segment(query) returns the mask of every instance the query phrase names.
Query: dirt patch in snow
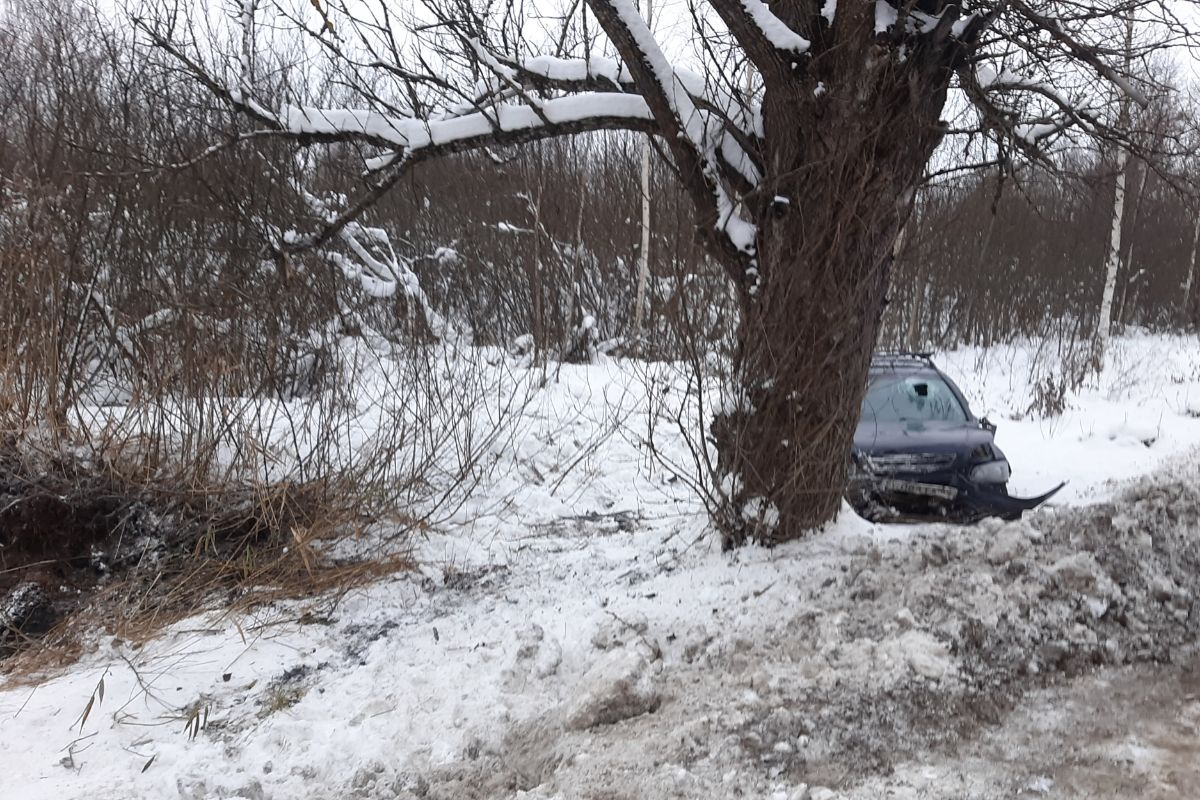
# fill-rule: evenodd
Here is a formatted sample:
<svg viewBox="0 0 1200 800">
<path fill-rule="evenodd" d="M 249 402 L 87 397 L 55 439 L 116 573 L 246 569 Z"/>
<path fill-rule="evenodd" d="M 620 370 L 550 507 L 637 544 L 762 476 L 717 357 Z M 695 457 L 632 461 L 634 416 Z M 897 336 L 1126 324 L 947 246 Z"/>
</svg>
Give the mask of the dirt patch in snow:
<svg viewBox="0 0 1200 800">
<path fill-rule="evenodd" d="M 963 798 L 1067 798 L 1172 800 L 1200 796 L 1200 660 L 1182 666 L 1145 664 L 1098 670 L 1094 673 L 1030 692 L 1004 720 L 950 751 L 901 765 L 889 775 L 870 778 L 856 787 L 853 798 L 895 797 L 928 800 L 959 800 Z"/>
</svg>

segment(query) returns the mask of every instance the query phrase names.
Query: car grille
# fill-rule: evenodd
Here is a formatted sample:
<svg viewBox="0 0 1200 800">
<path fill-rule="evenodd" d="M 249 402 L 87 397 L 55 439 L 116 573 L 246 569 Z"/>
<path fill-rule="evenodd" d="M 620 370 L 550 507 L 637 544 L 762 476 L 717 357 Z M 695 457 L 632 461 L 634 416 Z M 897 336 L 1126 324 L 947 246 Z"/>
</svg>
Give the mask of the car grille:
<svg viewBox="0 0 1200 800">
<path fill-rule="evenodd" d="M 892 454 L 869 456 L 865 458 L 866 464 L 870 471 L 876 474 L 911 473 L 931 473 L 940 471 L 951 467 L 956 459 L 956 455 L 952 453 L 946 454 Z"/>
</svg>

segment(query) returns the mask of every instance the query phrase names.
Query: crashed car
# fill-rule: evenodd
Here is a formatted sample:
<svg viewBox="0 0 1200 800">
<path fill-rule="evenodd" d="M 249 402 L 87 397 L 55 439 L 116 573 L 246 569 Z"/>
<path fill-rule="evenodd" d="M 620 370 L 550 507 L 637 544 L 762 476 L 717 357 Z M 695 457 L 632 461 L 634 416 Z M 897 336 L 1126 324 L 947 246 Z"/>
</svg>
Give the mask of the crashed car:
<svg viewBox="0 0 1200 800">
<path fill-rule="evenodd" d="M 870 367 L 868 387 L 855 435 L 847 500 L 857 513 L 873 522 L 933 518 L 969 522 L 992 516 L 1013 520 L 1048 500 L 1065 484 L 1033 499 L 1013 497 L 1006 490 L 1011 471 L 1008 461 L 994 441 L 996 427 L 986 419 L 975 418 L 958 386 L 936 367 L 928 354 L 876 354 Z"/>
</svg>

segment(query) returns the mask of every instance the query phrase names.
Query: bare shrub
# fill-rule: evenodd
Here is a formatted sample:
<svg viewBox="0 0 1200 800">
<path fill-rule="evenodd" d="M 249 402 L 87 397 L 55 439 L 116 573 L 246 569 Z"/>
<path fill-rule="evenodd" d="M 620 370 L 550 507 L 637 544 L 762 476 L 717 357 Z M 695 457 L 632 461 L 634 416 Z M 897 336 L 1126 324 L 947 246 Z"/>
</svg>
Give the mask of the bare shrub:
<svg viewBox="0 0 1200 800">
<path fill-rule="evenodd" d="M 3 645 L 24 653 L 11 666 L 50 663 L 72 652 L 79 632 L 97 624 L 135 638 L 217 599 L 234 607 L 320 592 L 408 566 L 408 538 L 451 515 L 491 465 L 492 449 L 525 398 L 521 384 L 458 345 L 382 232 L 361 220 L 323 249 L 282 259 L 266 245 L 289 235 L 271 221 L 321 219 L 338 200 L 318 197 L 319 175 L 282 142 L 185 165 L 219 115 L 190 84 L 150 67 L 143 52 L 96 13 L 67 14 L 36 4 L 5 13 L 0 44 L 13 67 L 0 77 L 0 108 L 18 110 L 0 138 L 0 533 L 0 595 L 30 581 L 45 587 L 61 624 L 37 642 L 10 630 Z"/>
</svg>

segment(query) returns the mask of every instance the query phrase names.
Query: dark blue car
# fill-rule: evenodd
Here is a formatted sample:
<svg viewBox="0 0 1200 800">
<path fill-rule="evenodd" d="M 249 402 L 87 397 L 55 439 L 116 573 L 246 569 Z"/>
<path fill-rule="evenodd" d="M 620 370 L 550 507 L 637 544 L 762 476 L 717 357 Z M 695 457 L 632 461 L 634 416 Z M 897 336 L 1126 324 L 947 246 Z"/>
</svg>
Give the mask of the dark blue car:
<svg viewBox="0 0 1200 800">
<path fill-rule="evenodd" d="M 1008 494 L 1007 485 L 1011 472 L 1007 459 L 994 442 L 995 426 L 986 419 L 975 418 L 960 388 L 935 366 L 928 354 L 900 353 L 875 355 L 870 370 L 868 387 L 855 435 L 852 472 L 847 499 L 859 514 L 873 521 L 933 518 L 972 521 L 991 516 L 1013 519 L 1046 501 L 1063 486 L 1036 498 L 1017 498 Z"/>
</svg>

